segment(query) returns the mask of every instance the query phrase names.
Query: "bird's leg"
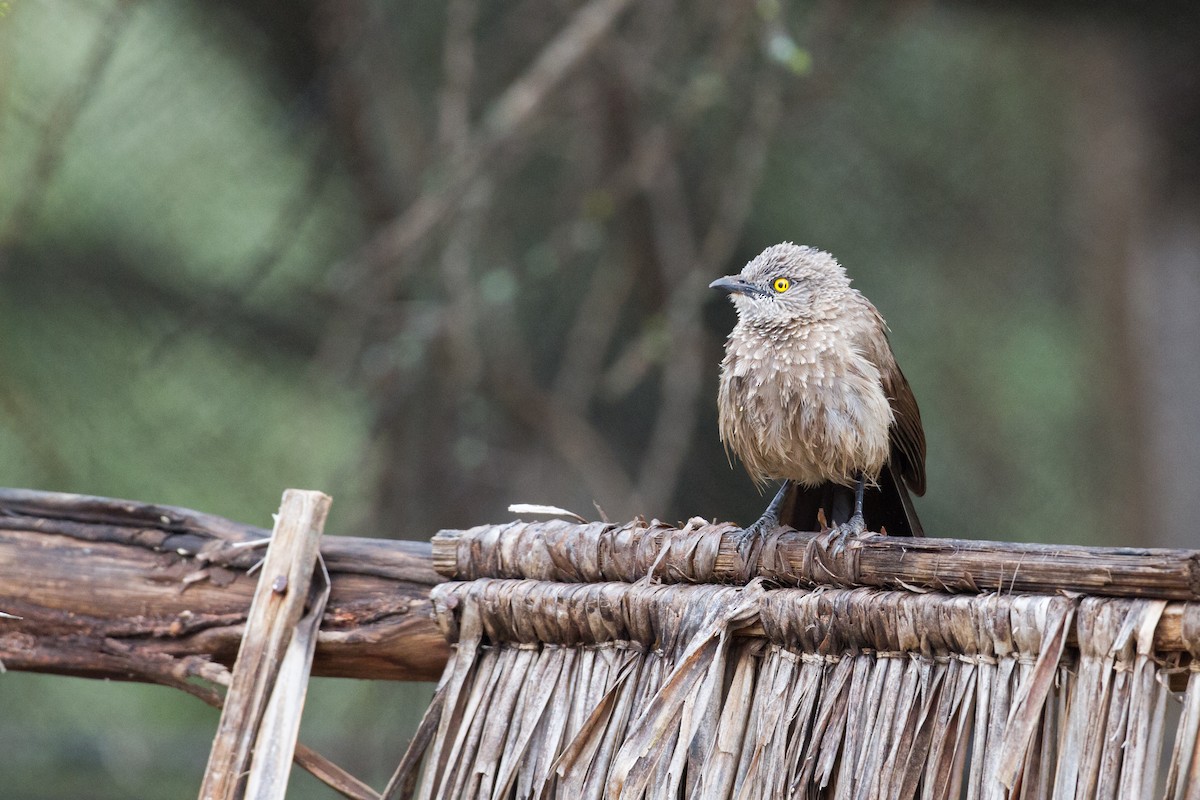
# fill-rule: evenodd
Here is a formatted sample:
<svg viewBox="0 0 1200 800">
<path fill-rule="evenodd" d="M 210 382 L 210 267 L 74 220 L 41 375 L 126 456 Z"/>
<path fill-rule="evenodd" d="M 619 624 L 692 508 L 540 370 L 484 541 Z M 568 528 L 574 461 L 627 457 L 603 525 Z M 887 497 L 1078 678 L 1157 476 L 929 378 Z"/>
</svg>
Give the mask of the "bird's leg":
<svg viewBox="0 0 1200 800">
<path fill-rule="evenodd" d="M 853 534 L 862 534 L 866 529 L 863 513 L 863 507 L 865 487 L 865 476 L 860 472 L 856 484 L 854 498 L 854 512 L 848 523 L 846 523 L 846 528 Z"/>
<path fill-rule="evenodd" d="M 779 527 L 781 510 L 792 484 L 791 480 L 784 480 L 776 494 L 760 518 L 741 532 L 738 537 L 739 550 L 756 538 L 762 537 Z"/>
</svg>

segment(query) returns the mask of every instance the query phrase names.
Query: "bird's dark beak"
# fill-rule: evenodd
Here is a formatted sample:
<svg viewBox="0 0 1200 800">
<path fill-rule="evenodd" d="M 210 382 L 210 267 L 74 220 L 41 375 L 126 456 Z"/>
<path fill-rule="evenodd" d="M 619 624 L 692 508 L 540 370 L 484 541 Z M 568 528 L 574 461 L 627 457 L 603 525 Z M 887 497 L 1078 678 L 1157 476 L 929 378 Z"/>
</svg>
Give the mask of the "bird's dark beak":
<svg viewBox="0 0 1200 800">
<path fill-rule="evenodd" d="M 739 276 L 727 276 L 718 279 L 709 284 L 709 288 L 714 289 L 726 295 L 738 294 L 751 295 L 764 295 L 768 293 L 746 281 Z"/>
</svg>

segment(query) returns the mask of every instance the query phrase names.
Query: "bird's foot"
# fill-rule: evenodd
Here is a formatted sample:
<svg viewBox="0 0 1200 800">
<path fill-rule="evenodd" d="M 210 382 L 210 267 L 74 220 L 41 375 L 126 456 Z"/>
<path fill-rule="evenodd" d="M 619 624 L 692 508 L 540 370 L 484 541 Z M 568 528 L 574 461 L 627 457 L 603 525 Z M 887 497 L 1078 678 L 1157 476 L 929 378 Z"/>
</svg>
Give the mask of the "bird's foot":
<svg viewBox="0 0 1200 800">
<path fill-rule="evenodd" d="M 785 480 L 760 518 L 734 536 L 739 555 L 746 559 L 752 552 L 752 547 L 757 543 L 761 543 L 765 536 L 776 531 L 780 526 L 780 514 L 789 492 L 792 482 Z"/>
<path fill-rule="evenodd" d="M 845 522 L 836 524 L 824 534 L 830 539 L 839 538 L 843 539 L 858 537 L 870 533 L 865 525 L 865 521 L 862 515 L 856 513 Z"/>
<path fill-rule="evenodd" d="M 778 530 L 780 526 L 779 520 L 769 515 L 765 515 L 738 533 L 734 534 L 734 540 L 739 554 L 745 558 L 756 544 L 761 543 L 766 536 Z"/>
</svg>

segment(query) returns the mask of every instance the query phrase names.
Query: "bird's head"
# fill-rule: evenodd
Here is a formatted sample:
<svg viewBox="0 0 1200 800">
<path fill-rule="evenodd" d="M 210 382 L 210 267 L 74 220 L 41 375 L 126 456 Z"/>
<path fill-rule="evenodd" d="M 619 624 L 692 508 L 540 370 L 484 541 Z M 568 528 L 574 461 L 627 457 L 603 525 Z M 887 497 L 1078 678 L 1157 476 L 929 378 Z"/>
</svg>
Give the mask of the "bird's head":
<svg viewBox="0 0 1200 800">
<path fill-rule="evenodd" d="M 845 271 L 833 256 L 815 248 L 787 243 L 770 246 L 748 263 L 739 274 L 724 277 L 712 282 L 709 286 L 728 295 L 735 305 L 740 319 L 750 325 L 771 325 L 790 320 L 814 318 L 822 313 L 825 298 L 843 292 L 850 283 Z"/>
</svg>

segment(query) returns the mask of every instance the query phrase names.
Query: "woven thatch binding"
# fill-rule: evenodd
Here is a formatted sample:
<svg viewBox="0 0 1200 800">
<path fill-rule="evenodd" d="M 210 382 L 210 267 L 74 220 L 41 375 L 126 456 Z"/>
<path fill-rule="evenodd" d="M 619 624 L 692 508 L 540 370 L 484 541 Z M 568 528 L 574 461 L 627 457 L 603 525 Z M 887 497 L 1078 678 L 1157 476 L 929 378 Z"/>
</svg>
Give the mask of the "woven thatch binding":
<svg viewBox="0 0 1200 800">
<path fill-rule="evenodd" d="M 433 593 L 440 624 L 458 644 L 425 722 L 390 790 L 399 796 L 424 766 L 417 797 L 885 798 L 974 798 L 1195 797 L 1200 790 L 1197 733 L 1200 723 L 1200 679 L 1193 660 L 1179 724 L 1166 725 L 1166 673 L 1188 656 L 1155 654 L 1151 643 L 1164 601 L 1013 595 L 958 595 L 851 589 L 767 589 L 758 581 L 744 587 L 610 583 L 582 584 L 485 579 L 443 585 Z M 1184 640 L 1193 657 L 1200 654 L 1200 606 L 1184 609 Z M 1170 754 L 1169 775 L 1161 780 L 1163 753 Z"/>
</svg>

